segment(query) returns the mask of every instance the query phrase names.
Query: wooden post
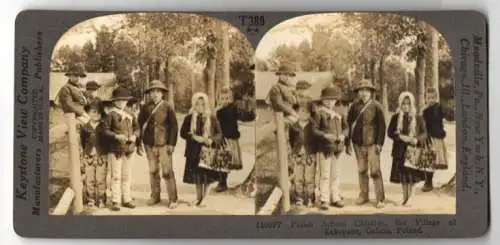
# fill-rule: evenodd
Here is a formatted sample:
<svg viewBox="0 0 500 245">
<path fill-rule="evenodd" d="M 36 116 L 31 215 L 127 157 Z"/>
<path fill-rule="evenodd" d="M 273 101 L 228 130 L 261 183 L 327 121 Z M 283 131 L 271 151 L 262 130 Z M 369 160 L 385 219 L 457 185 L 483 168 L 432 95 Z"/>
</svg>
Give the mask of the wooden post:
<svg viewBox="0 0 500 245">
<path fill-rule="evenodd" d="M 73 214 L 80 214 L 83 210 L 83 198 L 82 194 L 83 188 L 82 183 L 81 170 L 79 144 L 78 136 L 76 128 L 76 121 L 74 112 L 65 114 L 67 122 L 68 128 L 69 157 L 70 165 L 70 185 L 72 189 L 75 193 L 75 197 L 73 203 Z"/>
<path fill-rule="evenodd" d="M 276 210 L 276 206 L 277 206 L 283 193 L 279 187 L 275 187 L 273 191 L 267 200 L 265 204 L 261 208 L 257 214 L 258 215 L 270 215 Z"/>
<path fill-rule="evenodd" d="M 282 112 L 274 112 L 275 123 L 277 128 L 278 156 L 279 169 L 280 173 L 279 178 L 280 186 L 283 194 L 282 197 L 282 212 L 287 213 L 290 209 L 290 193 L 289 186 L 288 165 L 287 150 L 285 132 L 284 117 Z"/>
<path fill-rule="evenodd" d="M 75 192 L 70 188 L 66 188 L 66 189 L 58 203 L 54 210 L 53 209 L 52 215 L 66 215 L 72 202 L 75 195 Z"/>
</svg>

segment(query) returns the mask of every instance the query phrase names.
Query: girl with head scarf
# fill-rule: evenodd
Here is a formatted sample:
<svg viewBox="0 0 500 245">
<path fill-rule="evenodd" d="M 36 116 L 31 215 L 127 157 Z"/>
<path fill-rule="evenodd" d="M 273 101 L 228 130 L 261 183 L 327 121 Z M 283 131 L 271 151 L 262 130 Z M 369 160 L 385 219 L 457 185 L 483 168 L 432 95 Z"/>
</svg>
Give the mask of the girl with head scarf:
<svg viewBox="0 0 500 245">
<path fill-rule="evenodd" d="M 405 165 L 407 153 L 411 148 L 408 146 L 422 148 L 426 141 L 427 135 L 425 125 L 421 116 L 417 114 L 414 96 L 409 92 L 404 92 L 400 94 L 398 101 L 398 107 L 396 112 L 392 117 L 388 129 L 388 135 L 393 141 L 393 146 L 392 153 L 393 161 L 391 170 L 390 181 L 393 183 L 402 183 L 403 195 L 402 206 L 408 206 L 414 184 L 422 181 L 425 177 L 423 171 L 406 166 Z"/>
<path fill-rule="evenodd" d="M 186 142 L 186 147 L 185 151 L 186 163 L 183 179 L 183 183 L 195 184 L 196 188 L 197 198 L 194 202 L 195 205 L 201 207 L 205 199 L 209 192 L 209 186 L 219 180 L 219 172 L 200 167 L 201 155 L 203 146 L 210 147 L 215 147 L 221 143 L 222 136 L 219 124 L 216 118 L 211 112 L 208 97 L 205 93 L 195 93 L 192 98 L 192 106 L 188 114 L 185 118 L 181 127 L 180 135 Z"/>
</svg>

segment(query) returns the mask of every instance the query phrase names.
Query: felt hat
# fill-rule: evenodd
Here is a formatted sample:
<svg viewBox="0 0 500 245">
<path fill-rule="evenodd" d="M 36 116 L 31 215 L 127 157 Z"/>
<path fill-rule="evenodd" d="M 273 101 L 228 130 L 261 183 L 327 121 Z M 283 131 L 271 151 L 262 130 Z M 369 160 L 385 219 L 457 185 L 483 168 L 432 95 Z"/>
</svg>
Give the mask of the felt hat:
<svg viewBox="0 0 500 245">
<path fill-rule="evenodd" d="M 304 80 L 299 80 L 298 82 L 297 80 L 296 86 L 296 90 L 305 90 L 309 89 L 312 85 L 308 81 Z"/>
<path fill-rule="evenodd" d="M 113 101 L 120 100 L 124 100 L 129 101 L 133 99 L 133 97 L 132 97 L 127 89 L 123 87 L 117 87 L 114 91 L 113 89 L 111 100 Z"/>
<path fill-rule="evenodd" d="M 65 74 L 65 76 L 73 76 L 82 77 L 86 77 L 86 75 L 84 67 L 81 65 L 73 64 L 75 65 L 71 65 L 68 70 Z"/>
<path fill-rule="evenodd" d="M 375 90 L 375 88 L 370 80 L 366 79 L 362 79 L 364 80 L 359 81 L 354 87 L 353 91 L 355 92 L 361 89 L 365 88 L 369 89 L 373 91 Z"/>
<path fill-rule="evenodd" d="M 340 89 L 336 86 L 328 86 L 321 91 L 321 100 L 338 100 L 342 97 Z"/>
<path fill-rule="evenodd" d="M 154 89 L 159 89 L 165 92 L 169 91 L 168 90 L 165 85 L 161 81 L 157 80 L 152 80 L 154 81 L 151 81 L 148 87 L 145 91 L 147 93 Z"/>
<path fill-rule="evenodd" d="M 294 67 L 290 64 L 288 63 L 284 63 L 286 64 L 281 64 L 275 74 L 279 76 L 279 75 L 283 75 L 296 76 Z"/>
<path fill-rule="evenodd" d="M 90 90 L 93 91 L 97 90 L 102 86 L 95 81 L 90 81 L 88 82 L 87 82 L 85 86 L 86 88 L 86 90 Z"/>
</svg>

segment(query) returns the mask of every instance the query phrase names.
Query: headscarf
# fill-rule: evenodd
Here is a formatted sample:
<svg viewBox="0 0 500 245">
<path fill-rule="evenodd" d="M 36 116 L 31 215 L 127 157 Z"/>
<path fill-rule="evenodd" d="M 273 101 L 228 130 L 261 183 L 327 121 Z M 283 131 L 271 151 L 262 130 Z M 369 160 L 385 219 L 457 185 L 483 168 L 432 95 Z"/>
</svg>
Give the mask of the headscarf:
<svg viewBox="0 0 500 245">
<path fill-rule="evenodd" d="M 210 127 L 211 129 L 210 121 L 211 113 L 208 96 L 207 94 L 201 92 L 197 92 L 192 96 L 190 113 L 192 116 L 190 128 L 190 132 L 194 135 L 196 131 L 197 121 L 200 114 L 195 108 L 195 106 L 198 100 L 201 99 L 204 101 L 205 109 L 203 113 L 201 114 L 205 119 L 204 124 L 203 137 L 204 137 L 208 138 L 210 134 Z"/>
<path fill-rule="evenodd" d="M 410 103 L 410 110 L 408 114 L 410 118 L 409 131 L 409 136 L 413 137 L 416 136 L 416 120 L 417 112 L 415 103 L 415 99 L 412 93 L 407 91 L 400 93 L 398 100 L 398 105 L 397 110 L 398 114 L 397 125 L 397 130 L 400 134 L 401 133 L 403 129 L 403 120 L 405 112 L 403 112 L 402 107 L 403 101 L 407 98 L 409 99 Z"/>
</svg>

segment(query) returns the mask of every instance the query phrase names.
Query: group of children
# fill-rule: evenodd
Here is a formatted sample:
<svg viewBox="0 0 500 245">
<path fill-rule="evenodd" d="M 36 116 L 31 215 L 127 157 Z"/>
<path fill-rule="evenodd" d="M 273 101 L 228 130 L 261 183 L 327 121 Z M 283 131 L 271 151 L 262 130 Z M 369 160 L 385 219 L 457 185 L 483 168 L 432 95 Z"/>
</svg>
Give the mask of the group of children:
<svg viewBox="0 0 500 245">
<path fill-rule="evenodd" d="M 341 93 L 340 88 L 333 86 L 326 87 L 321 92 L 321 100 L 315 101 L 304 92 L 312 86 L 308 81 L 302 80 L 294 84 L 291 80 L 295 73 L 283 66 L 277 73 L 279 79 L 277 85 L 272 88 L 269 95 L 269 101 L 275 110 L 283 112 L 285 117 L 285 123 L 288 133 L 288 160 L 292 183 L 291 199 L 298 205 L 305 205 L 311 207 L 317 203 L 324 209 L 331 205 L 341 208 L 344 204 L 340 192 L 340 169 L 341 165 L 338 160 L 343 151 L 350 153 L 348 145 L 348 128 L 345 113 L 345 105 L 341 101 Z"/>
<path fill-rule="evenodd" d="M 104 101 L 94 96 L 94 92 L 99 89 L 100 85 L 94 81 L 87 82 L 84 89 L 82 79 L 87 76 L 81 67 L 73 67 L 66 75 L 69 81 L 58 92 L 57 102 L 65 114 L 74 113 L 77 120 L 77 130 L 80 134 L 79 141 L 84 203 L 91 207 L 104 207 L 109 203 L 112 210 L 118 211 L 121 206 L 131 208 L 135 207 L 130 196 L 130 166 L 132 155 L 136 150 L 139 143 L 139 130 L 136 118 L 130 106 L 131 97 L 127 89 L 119 87 L 114 90 L 110 100 Z"/>
<path fill-rule="evenodd" d="M 120 206 L 131 208 L 135 208 L 135 204 L 133 204 L 130 192 L 131 184 L 131 165 L 133 153 L 138 150 L 139 138 L 139 129 L 136 117 L 129 102 L 132 98 L 125 88 L 119 87 L 114 90 L 110 101 L 103 101 L 95 99 L 85 106 L 85 111 L 89 118 L 88 122 L 83 123 L 80 128 L 80 137 L 82 149 L 81 157 L 84 186 L 85 201 L 90 208 L 97 206 L 102 208 L 109 204 L 112 211 L 116 211 L 120 210 Z"/>
</svg>

